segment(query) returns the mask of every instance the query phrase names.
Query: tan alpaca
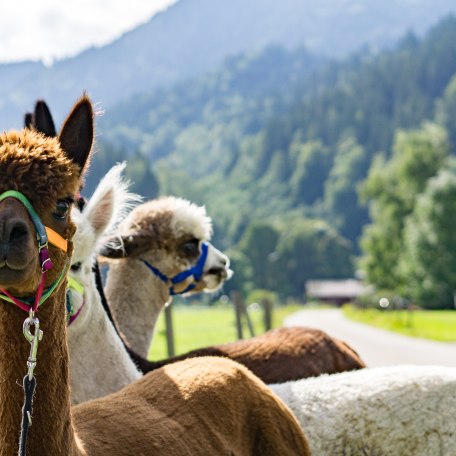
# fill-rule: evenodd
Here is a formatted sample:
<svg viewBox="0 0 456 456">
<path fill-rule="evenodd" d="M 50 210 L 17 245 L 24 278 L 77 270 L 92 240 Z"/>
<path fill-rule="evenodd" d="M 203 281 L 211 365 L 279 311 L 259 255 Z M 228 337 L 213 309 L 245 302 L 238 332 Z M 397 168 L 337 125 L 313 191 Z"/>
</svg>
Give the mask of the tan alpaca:
<svg viewBox="0 0 456 456">
<path fill-rule="evenodd" d="M 168 196 L 146 202 L 136 207 L 119 226 L 117 232 L 100 251 L 101 255 L 111 261 L 107 277 L 105 292 L 116 323 L 126 342 L 135 352 L 144 357 L 147 355 L 158 316 L 170 297 L 169 284 L 152 272 L 145 264 L 145 260 L 167 277 L 173 277 L 195 264 L 199 258 L 203 242 L 208 242 L 212 234 L 212 221 L 207 215 L 204 207 L 198 206 L 185 199 Z M 191 292 L 212 291 L 218 288 L 233 272 L 229 269 L 229 259 L 209 243 L 208 254 L 204 265 L 202 278 L 195 285 Z M 193 281 L 193 276 L 173 287 L 179 292 L 185 290 Z"/>
<path fill-rule="evenodd" d="M 174 364 L 148 375 L 112 396 L 70 408 L 65 305 L 65 280 L 37 312 L 44 335 L 38 349 L 38 362 L 35 372 L 37 383 L 33 412 L 33 424 L 29 432 L 27 454 L 32 456 L 103 455 L 246 455 L 310 455 L 305 438 L 296 420 L 287 407 L 247 370 L 236 363 L 218 358 L 202 358 Z M 76 105 L 66 121 L 58 138 L 47 138 L 33 131 L 11 132 L 0 135 L 0 194 L 10 190 L 19 191 L 28 198 L 44 224 L 69 241 L 67 253 L 50 245 L 53 268 L 48 272 L 46 286 L 54 282 L 64 269 L 71 255 L 74 226 L 68 215 L 69 201 L 79 189 L 81 176 L 88 159 L 93 139 L 93 115 L 90 101 L 85 96 Z M 15 382 L 25 375 L 30 346 L 22 334 L 22 323 L 27 315 L 12 303 L 0 302 L 0 454 L 7 456 L 17 454 L 20 419 L 23 391 Z M 8 197 L 0 202 L 0 288 L 17 297 L 34 296 L 42 276 L 39 262 L 35 228 L 24 205 L 15 198 Z"/>
</svg>

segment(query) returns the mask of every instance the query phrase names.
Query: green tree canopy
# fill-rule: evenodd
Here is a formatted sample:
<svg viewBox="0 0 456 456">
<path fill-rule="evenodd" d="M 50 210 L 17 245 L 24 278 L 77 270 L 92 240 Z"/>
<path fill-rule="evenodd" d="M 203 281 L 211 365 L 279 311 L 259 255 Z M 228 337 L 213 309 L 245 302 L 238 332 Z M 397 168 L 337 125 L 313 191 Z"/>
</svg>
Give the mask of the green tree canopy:
<svg viewBox="0 0 456 456">
<path fill-rule="evenodd" d="M 298 220 L 292 224 L 288 225 L 282 233 L 277 246 L 273 270 L 278 283 L 277 290 L 280 294 L 303 298 L 305 280 L 323 278 L 342 278 L 351 277 L 353 272 L 350 243 L 324 222 L 313 220 Z"/>
<path fill-rule="evenodd" d="M 397 288 L 401 282 L 398 268 L 399 260 L 403 246 L 403 230 L 406 217 L 412 213 L 417 196 L 423 191 L 429 178 L 435 176 L 447 158 L 449 151 L 447 136 L 445 130 L 435 124 L 426 123 L 420 130 L 401 131 L 397 133 L 391 158 L 387 161 L 382 157 L 377 157 L 372 166 L 362 189 L 362 196 L 370 205 L 372 224 L 367 226 L 364 231 L 361 243 L 363 254 L 361 265 L 365 271 L 369 282 L 374 284 L 380 288 L 391 289 Z"/>
<path fill-rule="evenodd" d="M 323 196 L 324 184 L 327 178 L 332 162 L 332 158 L 329 150 L 319 141 L 313 141 L 303 144 L 293 144 L 290 149 L 290 153 L 293 164 L 293 171 L 290 181 L 290 186 L 292 197 L 296 203 L 311 205 Z"/>
<path fill-rule="evenodd" d="M 86 196 L 91 195 L 98 184 L 100 179 L 108 172 L 111 167 L 120 162 L 127 161 L 127 166 L 125 171 L 125 175 L 132 183 L 130 190 L 147 198 L 152 198 L 157 196 L 159 192 L 159 184 L 149 160 L 142 155 L 137 150 L 128 155 L 123 147 L 119 147 L 114 145 L 105 143 L 103 146 L 99 146 L 97 152 L 94 154 L 84 188 L 83 193 Z"/>
<path fill-rule="evenodd" d="M 428 308 L 453 308 L 453 298 L 456 288 L 456 174 L 447 170 L 443 170 L 435 177 L 429 181 L 425 191 L 418 198 L 413 212 L 407 220 L 404 232 L 404 252 L 400 264 L 402 274 L 405 280 L 405 292 L 419 304 Z"/>
<path fill-rule="evenodd" d="M 456 150 L 456 74 L 450 81 L 444 93 L 443 97 L 439 100 L 436 117 L 438 122 L 445 127 L 448 133 L 453 154 Z"/>
<path fill-rule="evenodd" d="M 226 252 L 226 253 L 230 259 L 230 266 L 234 273 L 233 277 L 224 284 L 224 292 L 229 293 L 233 290 L 240 291 L 247 295 L 254 287 L 254 284 L 252 279 L 253 275 L 253 269 L 248 257 L 238 250 L 232 249 Z"/>
<path fill-rule="evenodd" d="M 361 233 L 361 228 L 367 221 L 367 210 L 359 204 L 358 191 L 359 182 L 366 177 L 368 165 L 368 158 L 363 148 L 358 144 L 352 136 L 347 136 L 338 146 L 333 165 L 325 184 L 325 209 L 328 219 L 332 219 L 336 227 L 340 230 L 341 234 L 355 244 Z"/>
<path fill-rule="evenodd" d="M 278 230 L 272 225 L 268 223 L 260 221 L 253 221 L 245 231 L 243 236 L 239 244 L 240 251 L 248 258 L 253 269 L 253 278 L 256 288 L 269 289 L 273 289 L 275 284 L 274 277 L 271 270 L 271 260 L 274 256 L 279 236 Z"/>
</svg>

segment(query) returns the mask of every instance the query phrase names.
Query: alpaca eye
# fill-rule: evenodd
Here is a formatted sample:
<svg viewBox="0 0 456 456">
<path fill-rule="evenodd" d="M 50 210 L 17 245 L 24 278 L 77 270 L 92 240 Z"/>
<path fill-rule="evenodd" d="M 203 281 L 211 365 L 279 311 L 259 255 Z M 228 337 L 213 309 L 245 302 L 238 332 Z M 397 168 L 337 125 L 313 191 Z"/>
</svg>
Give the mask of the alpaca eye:
<svg viewBox="0 0 456 456">
<path fill-rule="evenodd" d="M 78 262 L 71 265 L 71 270 L 74 272 L 76 272 L 80 270 L 82 263 L 80 262 Z"/>
<path fill-rule="evenodd" d="M 199 254 L 199 240 L 197 239 L 193 239 L 185 242 L 181 245 L 181 249 L 185 255 L 189 256 L 193 256 Z"/>
<path fill-rule="evenodd" d="M 57 202 L 56 206 L 55 211 L 53 214 L 54 218 L 58 220 L 63 220 L 67 217 L 69 210 L 71 202 L 68 200 L 61 200 Z"/>
</svg>

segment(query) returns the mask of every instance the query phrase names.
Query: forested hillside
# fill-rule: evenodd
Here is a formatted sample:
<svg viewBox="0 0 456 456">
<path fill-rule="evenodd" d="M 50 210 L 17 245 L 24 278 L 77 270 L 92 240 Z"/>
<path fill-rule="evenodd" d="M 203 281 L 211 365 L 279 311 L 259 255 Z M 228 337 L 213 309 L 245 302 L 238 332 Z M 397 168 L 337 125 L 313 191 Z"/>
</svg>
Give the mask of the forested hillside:
<svg viewBox="0 0 456 456">
<path fill-rule="evenodd" d="M 162 193 L 183 195 L 206 205 L 215 222 L 217 241 L 224 247 L 234 247 L 232 255 L 238 266 L 233 286 L 268 288 L 286 295 L 302 296 L 304 279 L 319 277 L 347 277 L 354 273 L 353 255 L 368 254 L 360 251 L 358 244 L 363 227 L 368 221 L 368 207 L 360 203 L 358 194 L 374 160 L 380 153 L 387 161 L 394 150 L 397 155 L 413 147 L 416 134 L 424 143 L 433 142 L 433 129 L 421 130 L 424 121 L 438 122 L 445 136 L 456 138 L 455 90 L 451 90 L 451 78 L 456 72 L 456 18 L 449 17 L 437 25 L 423 39 L 409 33 L 391 50 L 374 55 L 364 51 L 343 62 L 329 62 L 311 56 L 302 49 L 290 51 L 275 47 L 229 59 L 220 70 L 174 88 L 136 97 L 112 110 L 99 122 L 104 138 L 150 159 Z M 365 201 L 385 196 L 366 192 Z M 439 169 L 434 169 L 421 182 L 422 187 Z M 412 128 L 418 133 L 405 133 Z"/>
</svg>

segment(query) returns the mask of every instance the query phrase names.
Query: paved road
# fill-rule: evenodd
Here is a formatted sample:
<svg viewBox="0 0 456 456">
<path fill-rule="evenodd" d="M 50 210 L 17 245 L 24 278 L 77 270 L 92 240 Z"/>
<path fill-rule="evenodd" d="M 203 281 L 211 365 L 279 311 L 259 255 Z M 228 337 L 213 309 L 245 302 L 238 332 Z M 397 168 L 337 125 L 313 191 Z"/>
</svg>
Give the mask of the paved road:
<svg viewBox="0 0 456 456">
<path fill-rule="evenodd" d="M 443 343 L 408 337 L 387 331 L 374 328 L 364 324 L 354 322 L 344 318 L 340 310 L 304 310 L 291 315 L 285 319 L 285 326 L 308 326 L 322 329 L 332 336 L 342 339 L 352 346 L 359 354 L 369 367 L 401 364 L 439 365 L 456 366 L 456 343 Z"/>
</svg>

